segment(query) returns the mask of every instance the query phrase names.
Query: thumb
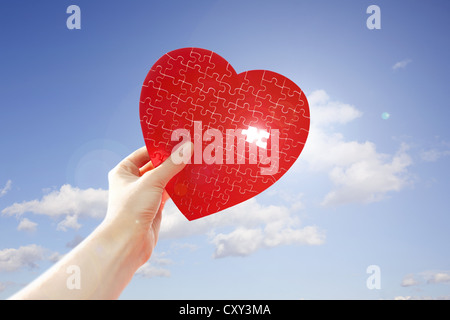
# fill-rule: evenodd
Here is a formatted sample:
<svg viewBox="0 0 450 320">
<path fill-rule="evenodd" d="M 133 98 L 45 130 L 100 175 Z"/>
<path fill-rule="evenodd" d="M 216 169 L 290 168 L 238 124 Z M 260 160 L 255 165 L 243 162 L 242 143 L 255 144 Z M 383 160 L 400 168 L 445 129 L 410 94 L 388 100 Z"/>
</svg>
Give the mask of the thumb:
<svg viewBox="0 0 450 320">
<path fill-rule="evenodd" d="M 145 173 L 142 177 L 146 180 L 146 184 L 159 187 L 164 188 L 169 181 L 184 168 L 189 161 L 192 155 L 193 151 L 193 145 L 191 141 L 185 143 L 172 153 L 171 156 L 156 168 L 152 170 Z"/>
</svg>

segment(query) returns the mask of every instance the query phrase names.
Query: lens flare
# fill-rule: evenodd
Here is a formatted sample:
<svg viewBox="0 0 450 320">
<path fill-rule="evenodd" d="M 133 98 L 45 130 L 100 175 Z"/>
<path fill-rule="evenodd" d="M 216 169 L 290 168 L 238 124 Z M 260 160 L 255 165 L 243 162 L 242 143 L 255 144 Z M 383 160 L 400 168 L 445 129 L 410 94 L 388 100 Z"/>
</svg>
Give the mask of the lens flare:
<svg viewBox="0 0 450 320">
<path fill-rule="evenodd" d="M 383 112 L 381 116 L 383 120 L 386 120 L 390 118 L 390 114 L 387 112 Z"/>
</svg>

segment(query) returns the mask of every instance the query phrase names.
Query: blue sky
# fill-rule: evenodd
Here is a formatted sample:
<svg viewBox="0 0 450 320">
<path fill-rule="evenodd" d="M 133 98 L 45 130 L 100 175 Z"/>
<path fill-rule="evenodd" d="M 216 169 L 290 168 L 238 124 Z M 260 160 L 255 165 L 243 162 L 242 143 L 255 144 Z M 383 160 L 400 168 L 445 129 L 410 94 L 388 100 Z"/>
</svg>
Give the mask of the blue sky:
<svg viewBox="0 0 450 320">
<path fill-rule="evenodd" d="M 0 298 L 6 298 L 29 282 L 98 226 L 106 208 L 107 172 L 126 155 L 144 144 L 139 121 L 139 98 L 141 85 L 150 67 L 162 54 L 181 47 L 199 47 L 218 52 L 238 71 L 265 69 L 281 73 L 298 84 L 309 98 L 311 112 L 311 130 L 305 149 L 296 163 L 280 181 L 255 198 L 222 213 L 189 223 L 171 203 L 164 212 L 161 239 L 152 258 L 135 276 L 121 297 L 127 299 L 253 299 L 450 299 L 449 214 L 450 148 L 448 87 L 450 75 L 448 25 L 449 2 L 442 1 L 130 1 L 126 4 L 97 1 L 3 1 L 0 13 L 0 111 Z M 73 3 L 81 8 L 81 30 L 66 29 L 66 8 Z M 381 30 L 368 30 L 366 7 L 374 4 L 381 8 Z M 370 264 L 380 266 L 381 289 L 369 289 L 366 284 Z M 381 118 L 386 111 L 390 118 Z"/>
</svg>

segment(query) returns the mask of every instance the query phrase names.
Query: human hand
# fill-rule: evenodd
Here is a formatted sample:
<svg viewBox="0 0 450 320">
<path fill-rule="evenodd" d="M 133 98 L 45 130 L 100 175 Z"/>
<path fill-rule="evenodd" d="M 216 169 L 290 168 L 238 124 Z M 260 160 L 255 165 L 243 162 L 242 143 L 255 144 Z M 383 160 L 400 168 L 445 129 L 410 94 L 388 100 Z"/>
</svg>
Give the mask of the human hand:
<svg viewBox="0 0 450 320">
<path fill-rule="evenodd" d="M 187 162 L 179 159 L 190 159 L 193 149 L 192 143 L 188 142 L 176 150 L 169 158 L 155 169 L 151 163 L 146 147 L 140 148 L 121 161 L 115 168 L 110 171 L 108 176 L 109 184 L 109 191 L 108 210 L 103 224 L 112 229 L 128 230 L 138 249 L 138 265 L 145 263 L 149 258 L 157 242 L 158 238 L 164 204 L 169 197 L 164 188 L 171 178 L 181 171 Z"/>
</svg>

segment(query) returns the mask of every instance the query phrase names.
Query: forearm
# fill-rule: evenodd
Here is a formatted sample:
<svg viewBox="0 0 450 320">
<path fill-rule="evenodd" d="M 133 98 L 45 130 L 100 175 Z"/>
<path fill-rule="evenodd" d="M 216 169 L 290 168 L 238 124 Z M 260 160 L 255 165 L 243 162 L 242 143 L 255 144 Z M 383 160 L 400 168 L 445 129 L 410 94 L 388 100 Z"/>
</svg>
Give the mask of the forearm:
<svg viewBox="0 0 450 320">
<path fill-rule="evenodd" d="M 140 256 L 139 240 L 134 233 L 124 227 L 118 228 L 103 223 L 88 237 L 73 250 L 66 255 L 46 272 L 39 277 L 29 285 L 9 299 L 113 299 L 118 298 L 120 294 L 141 264 L 142 260 Z"/>
</svg>

